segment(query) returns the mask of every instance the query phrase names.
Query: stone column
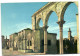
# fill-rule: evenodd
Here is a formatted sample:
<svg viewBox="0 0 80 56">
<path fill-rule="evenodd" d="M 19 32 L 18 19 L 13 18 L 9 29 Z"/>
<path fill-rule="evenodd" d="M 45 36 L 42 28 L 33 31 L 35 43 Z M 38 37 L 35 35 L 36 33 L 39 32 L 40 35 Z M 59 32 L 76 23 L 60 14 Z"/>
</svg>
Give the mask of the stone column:
<svg viewBox="0 0 80 56">
<path fill-rule="evenodd" d="M 29 50 L 30 48 L 30 39 L 29 41 Z"/>
<path fill-rule="evenodd" d="M 46 55 L 47 51 L 47 30 L 48 26 L 44 26 L 43 28 L 44 32 L 44 52 Z"/>
<path fill-rule="evenodd" d="M 60 50 L 60 54 L 63 54 L 64 50 L 63 52 L 63 24 L 66 22 L 62 20 L 63 21 L 58 21 L 57 23 L 59 24 L 60 32 L 60 38 L 59 42 Z"/>
<path fill-rule="evenodd" d="M 78 14 L 76 14 L 77 24 L 77 53 L 80 53 L 79 50 L 80 50 L 79 47 L 79 19 Z"/>
</svg>

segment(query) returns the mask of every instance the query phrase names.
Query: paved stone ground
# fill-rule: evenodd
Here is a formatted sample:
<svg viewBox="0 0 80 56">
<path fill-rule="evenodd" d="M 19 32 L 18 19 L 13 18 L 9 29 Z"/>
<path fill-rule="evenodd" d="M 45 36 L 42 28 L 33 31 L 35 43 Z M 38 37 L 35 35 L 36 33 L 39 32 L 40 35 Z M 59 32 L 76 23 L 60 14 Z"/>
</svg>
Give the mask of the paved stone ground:
<svg viewBox="0 0 80 56">
<path fill-rule="evenodd" d="M 2 55 L 5 56 L 15 56 L 19 55 L 17 56 L 29 55 L 44 55 L 44 53 L 23 53 L 18 51 L 14 51 L 8 50 L 3 49 L 2 51 Z"/>
</svg>

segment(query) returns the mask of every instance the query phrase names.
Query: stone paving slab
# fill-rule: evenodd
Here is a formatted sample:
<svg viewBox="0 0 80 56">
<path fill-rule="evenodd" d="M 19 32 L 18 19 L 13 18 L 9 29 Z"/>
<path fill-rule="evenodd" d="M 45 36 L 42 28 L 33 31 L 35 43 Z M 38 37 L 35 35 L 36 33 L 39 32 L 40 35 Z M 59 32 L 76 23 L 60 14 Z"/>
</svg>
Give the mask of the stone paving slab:
<svg viewBox="0 0 80 56">
<path fill-rule="evenodd" d="M 30 55 L 44 55 L 44 53 L 25 53 L 17 51 L 5 50 L 3 48 L 2 53 L 2 55 L 5 56 L 17 56 Z"/>
</svg>

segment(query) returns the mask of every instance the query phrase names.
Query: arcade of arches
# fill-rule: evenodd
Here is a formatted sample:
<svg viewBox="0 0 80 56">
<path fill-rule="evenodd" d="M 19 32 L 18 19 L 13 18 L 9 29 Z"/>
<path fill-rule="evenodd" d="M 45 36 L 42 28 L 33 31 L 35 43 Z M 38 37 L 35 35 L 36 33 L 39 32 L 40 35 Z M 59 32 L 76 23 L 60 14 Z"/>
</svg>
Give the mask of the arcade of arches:
<svg viewBox="0 0 80 56">
<path fill-rule="evenodd" d="M 44 53 L 48 52 L 47 51 L 47 30 L 48 26 L 47 25 L 48 19 L 50 15 L 52 12 L 56 12 L 56 13 L 58 17 L 58 22 L 57 22 L 59 25 L 60 30 L 59 28 L 60 32 L 60 43 L 59 41 L 60 45 L 60 54 L 63 54 L 63 24 L 67 21 L 64 21 L 64 15 L 65 11 L 69 5 L 69 4 L 74 3 L 75 3 L 78 8 L 78 2 L 50 2 L 41 8 L 36 12 L 32 15 L 32 30 L 35 32 L 38 28 L 39 30 L 39 25 L 40 17 L 42 19 L 43 23 L 44 37 Z M 78 20 L 79 22 L 78 14 L 76 14 L 77 18 L 77 53 L 79 53 L 79 23 Z"/>
<path fill-rule="evenodd" d="M 63 43 L 64 45 L 63 41 L 64 42 L 63 39 L 63 27 L 64 23 L 66 23 L 66 21 L 64 21 L 64 15 L 67 8 L 71 3 L 75 3 L 78 8 L 78 2 L 50 2 L 46 4 L 46 5 L 41 8 L 36 12 L 32 15 L 32 29 L 29 28 L 21 30 L 20 32 L 11 34 L 10 36 L 9 43 L 10 43 L 9 45 L 9 49 L 12 50 L 16 50 L 24 52 L 28 52 L 32 53 L 32 52 L 36 53 L 34 52 L 40 53 L 44 53 L 44 54 L 48 53 L 55 54 L 60 52 L 60 54 L 62 54 L 66 51 L 64 51 L 64 47 Z M 59 43 L 58 41 L 59 45 L 59 48 L 57 48 L 56 42 L 57 42 L 56 38 L 57 34 L 55 33 L 48 33 L 47 31 L 48 27 L 48 23 L 51 23 L 49 22 L 48 21 L 49 17 L 53 11 L 54 12 L 55 12 L 58 17 L 58 19 L 57 23 L 59 26 Z M 73 49 L 76 49 L 77 53 L 80 53 L 79 44 L 79 21 L 78 14 L 76 14 L 77 22 L 77 35 L 75 39 L 77 40 L 77 49 L 75 48 Z M 71 41 L 70 38 L 71 38 L 72 37 L 72 40 L 73 42 L 73 38 L 72 36 L 71 35 L 71 30 L 69 29 L 68 33 L 68 37 L 69 39 L 64 39 L 65 40 L 67 41 L 68 40 L 68 44 L 69 43 L 71 43 L 70 41 Z M 41 28 L 39 25 L 40 20 L 42 20 L 43 24 L 43 25 Z M 74 43 L 72 42 L 72 45 Z M 67 52 L 65 53 L 70 53 L 68 52 Z M 66 47 L 65 50 L 67 47 L 66 45 Z M 71 47 L 70 45 L 69 47 Z"/>
</svg>

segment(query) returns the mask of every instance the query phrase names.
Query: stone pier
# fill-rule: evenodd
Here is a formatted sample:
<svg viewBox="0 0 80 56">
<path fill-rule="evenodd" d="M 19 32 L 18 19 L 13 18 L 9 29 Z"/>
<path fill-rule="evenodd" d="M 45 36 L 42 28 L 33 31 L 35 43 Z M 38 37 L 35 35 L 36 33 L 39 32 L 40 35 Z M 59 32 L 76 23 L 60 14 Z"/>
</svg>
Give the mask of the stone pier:
<svg viewBox="0 0 80 56">
<path fill-rule="evenodd" d="M 57 23 L 59 24 L 60 32 L 60 39 L 59 41 L 60 45 L 59 43 L 60 49 L 60 54 L 63 54 L 63 24 L 66 22 L 62 20 L 63 21 L 58 21 Z"/>
<path fill-rule="evenodd" d="M 47 30 L 48 26 L 44 26 L 43 28 L 44 32 L 44 52 L 46 55 L 47 51 Z"/>
<path fill-rule="evenodd" d="M 79 19 L 78 14 L 76 14 L 77 26 L 77 53 L 80 53 L 79 42 Z"/>
</svg>

